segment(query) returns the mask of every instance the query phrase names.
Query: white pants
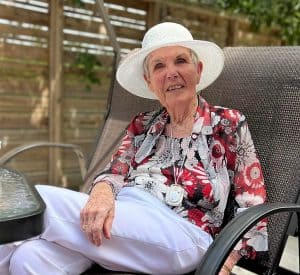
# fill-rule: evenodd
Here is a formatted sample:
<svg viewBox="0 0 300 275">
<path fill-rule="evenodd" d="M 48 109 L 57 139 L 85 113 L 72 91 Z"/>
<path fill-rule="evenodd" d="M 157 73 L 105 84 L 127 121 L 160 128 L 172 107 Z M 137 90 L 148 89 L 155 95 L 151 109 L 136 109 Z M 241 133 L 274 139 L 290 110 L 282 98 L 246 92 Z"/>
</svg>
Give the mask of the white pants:
<svg viewBox="0 0 300 275">
<path fill-rule="evenodd" d="M 200 261 L 212 241 L 211 236 L 196 226 L 180 217 L 157 199 L 146 192 L 133 187 L 127 187 L 122 189 L 118 196 L 110 240 L 103 238 L 103 242 L 100 247 L 95 246 L 87 239 L 85 234 L 80 229 L 80 212 L 88 198 L 87 194 L 77 192 L 57 187 L 40 185 L 36 187 L 47 205 L 44 217 L 44 230 L 40 237 L 17 244 L 9 244 L 0 246 L 0 274 L 27 275 L 34 275 L 79 274 L 88 268 L 93 261 L 110 270 L 115 270 L 153 274 L 180 274 L 192 271 Z"/>
</svg>

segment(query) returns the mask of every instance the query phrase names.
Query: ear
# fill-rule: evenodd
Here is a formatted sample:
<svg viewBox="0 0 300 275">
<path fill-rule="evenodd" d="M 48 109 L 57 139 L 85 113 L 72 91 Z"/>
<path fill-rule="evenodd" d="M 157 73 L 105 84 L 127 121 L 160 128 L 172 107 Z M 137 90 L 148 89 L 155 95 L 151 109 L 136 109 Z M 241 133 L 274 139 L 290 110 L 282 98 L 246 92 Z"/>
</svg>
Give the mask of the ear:
<svg viewBox="0 0 300 275">
<path fill-rule="evenodd" d="M 203 69 L 203 64 L 200 60 L 197 65 L 197 70 L 198 74 L 202 75 L 201 74 Z"/>
<path fill-rule="evenodd" d="M 152 87 L 150 79 L 147 75 L 144 74 L 143 76 L 145 81 L 147 84 L 150 90 L 152 91 Z"/>
<path fill-rule="evenodd" d="M 148 77 L 144 74 L 144 76 L 143 74 L 144 79 L 149 86 L 150 82 L 150 81 Z"/>
<path fill-rule="evenodd" d="M 198 78 L 197 76 L 198 79 L 198 83 L 200 80 L 203 69 L 203 64 L 200 60 L 197 65 L 197 72 Z"/>
</svg>

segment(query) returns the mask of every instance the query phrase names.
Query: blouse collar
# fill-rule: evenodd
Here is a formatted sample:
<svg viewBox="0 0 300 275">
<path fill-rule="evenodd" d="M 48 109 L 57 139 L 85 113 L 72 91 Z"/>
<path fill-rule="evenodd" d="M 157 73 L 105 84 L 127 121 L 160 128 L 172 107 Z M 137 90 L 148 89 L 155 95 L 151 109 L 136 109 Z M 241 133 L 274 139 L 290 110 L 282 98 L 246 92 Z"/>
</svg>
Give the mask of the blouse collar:
<svg viewBox="0 0 300 275">
<path fill-rule="evenodd" d="M 199 136 L 200 132 L 205 135 L 209 135 L 212 134 L 212 125 L 210 108 L 208 102 L 200 96 L 198 96 L 198 105 L 193 127 L 192 134 L 198 134 Z M 153 122 L 148 131 L 147 134 L 154 135 L 161 135 L 167 123 L 170 119 L 170 117 L 166 109 L 164 108 L 163 110 L 157 117 Z"/>
<path fill-rule="evenodd" d="M 151 152 L 158 139 L 162 134 L 168 121 L 169 121 L 170 117 L 165 107 L 157 116 L 154 120 L 146 133 L 146 137 L 137 151 L 135 157 L 135 162 L 139 163 L 148 156 Z M 209 105 L 201 96 L 198 96 L 198 105 L 193 127 L 191 139 L 195 140 L 201 132 L 204 135 L 212 135 L 212 125 L 211 114 L 210 110 Z"/>
</svg>

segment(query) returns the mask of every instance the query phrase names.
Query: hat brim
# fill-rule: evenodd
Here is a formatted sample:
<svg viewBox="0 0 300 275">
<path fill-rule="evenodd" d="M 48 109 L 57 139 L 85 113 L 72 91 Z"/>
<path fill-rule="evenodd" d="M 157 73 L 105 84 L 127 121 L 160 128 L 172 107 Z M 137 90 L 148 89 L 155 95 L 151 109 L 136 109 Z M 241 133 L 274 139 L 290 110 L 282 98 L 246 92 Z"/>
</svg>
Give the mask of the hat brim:
<svg viewBox="0 0 300 275">
<path fill-rule="evenodd" d="M 116 77 L 121 86 L 129 92 L 140 97 L 151 99 L 158 99 L 149 88 L 144 78 L 143 67 L 143 63 L 147 55 L 159 48 L 171 46 L 182 46 L 193 50 L 197 54 L 199 59 L 203 64 L 203 69 L 200 80 L 196 88 L 197 92 L 207 87 L 215 81 L 222 71 L 224 64 L 224 55 L 222 50 L 215 44 L 208 41 L 193 40 L 189 41 L 185 41 L 166 44 L 140 50 L 127 57 L 119 66 L 117 70 Z"/>
</svg>

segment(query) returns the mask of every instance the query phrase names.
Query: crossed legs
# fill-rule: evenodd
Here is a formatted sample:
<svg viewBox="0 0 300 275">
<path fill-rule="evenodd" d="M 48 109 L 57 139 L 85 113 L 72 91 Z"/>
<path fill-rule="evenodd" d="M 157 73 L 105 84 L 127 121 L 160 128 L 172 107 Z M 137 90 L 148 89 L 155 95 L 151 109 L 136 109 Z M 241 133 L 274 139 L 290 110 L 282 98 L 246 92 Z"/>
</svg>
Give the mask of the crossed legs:
<svg viewBox="0 0 300 275">
<path fill-rule="evenodd" d="M 94 261 L 107 268 L 112 270 L 133 271 L 151 274 L 181 274 L 193 270 L 205 252 L 212 240 L 209 235 L 180 217 L 158 200 L 145 192 L 133 187 L 123 188 L 116 202 L 116 211 L 112 229 L 112 240 L 104 240 L 101 246 L 97 247 L 90 243 L 79 227 L 79 212 L 86 202 L 88 195 L 61 188 L 50 186 L 36 186 L 47 206 L 44 222 L 44 231 L 38 239 L 26 241 L 18 246 L 11 244 L 0 246 L 0 273 L 16 275 L 35 274 L 79 274 L 88 268 Z"/>
</svg>

